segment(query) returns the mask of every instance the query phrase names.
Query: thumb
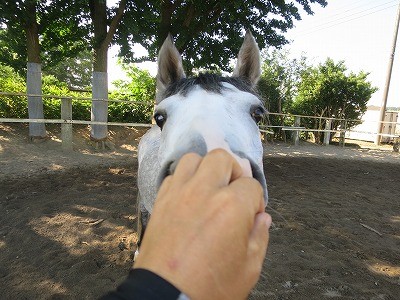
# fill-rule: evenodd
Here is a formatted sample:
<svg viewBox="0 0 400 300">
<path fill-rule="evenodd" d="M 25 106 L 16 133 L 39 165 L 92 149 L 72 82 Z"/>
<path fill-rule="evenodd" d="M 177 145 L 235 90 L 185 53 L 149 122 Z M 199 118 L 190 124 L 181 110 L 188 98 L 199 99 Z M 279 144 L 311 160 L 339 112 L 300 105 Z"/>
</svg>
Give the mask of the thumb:
<svg viewBox="0 0 400 300">
<path fill-rule="evenodd" d="M 263 263 L 266 253 L 269 240 L 269 227 L 271 226 L 272 220 L 270 215 L 264 212 L 256 214 L 253 228 L 250 234 L 249 239 L 247 258 L 249 263 L 249 265 L 252 270 L 251 272 L 256 276 L 255 280 L 257 281 L 261 271 Z"/>
</svg>

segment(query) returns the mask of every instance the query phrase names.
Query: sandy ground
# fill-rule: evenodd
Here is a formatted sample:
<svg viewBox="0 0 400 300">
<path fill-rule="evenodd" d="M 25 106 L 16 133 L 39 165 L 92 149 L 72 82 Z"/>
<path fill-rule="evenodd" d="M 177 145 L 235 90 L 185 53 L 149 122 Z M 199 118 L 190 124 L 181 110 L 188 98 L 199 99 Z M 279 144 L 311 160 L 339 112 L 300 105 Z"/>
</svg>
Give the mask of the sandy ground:
<svg viewBox="0 0 400 300">
<path fill-rule="evenodd" d="M 97 152 L 89 140 L 86 127 L 74 127 L 74 152 L 61 151 L 58 127 L 49 127 L 51 140 L 33 143 L 28 142 L 26 125 L 0 124 L 0 299 L 94 299 L 116 286 L 123 280 L 132 264 L 133 253 L 136 248 L 136 147 L 143 130 L 110 128 L 111 139 L 115 144 L 115 151 Z M 400 299 L 400 155 L 391 151 L 391 146 L 375 147 L 366 143 L 353 144 L 345 148 L 334 146 L 317 146 L 305 143 L 298 147 L 276 143 L 268 143 L 265 147 L 265 169 L 270 197 L 269 211 L 273 217 L 270 245 L 260 281 L 249 297 L 253 299 Z"/>
</svg>

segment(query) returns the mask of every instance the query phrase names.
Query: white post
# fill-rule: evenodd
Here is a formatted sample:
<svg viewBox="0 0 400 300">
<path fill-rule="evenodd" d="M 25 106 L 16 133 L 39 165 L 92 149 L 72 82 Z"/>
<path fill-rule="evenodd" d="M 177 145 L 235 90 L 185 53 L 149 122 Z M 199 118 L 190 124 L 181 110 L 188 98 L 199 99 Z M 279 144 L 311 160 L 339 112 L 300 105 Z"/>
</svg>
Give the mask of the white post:
<svg viewBox="0 0 400 300">
<path fill-rule="evenodd" d="M 27 95 L 41 95 L 42 93 L 41 86 L 42 88 L 41 78 L 41 64 L 27 62 Z M 43 106 L 42 96 L 27 96 L 28 104 L 28 114 L 30 119 L 44 119 Z M 29 123 L 29 134 L 30 138 L 43 138 L 47 136 L 46 131 L 44 123 Z"/>
<path fill-rule="evenodd" d="M 72 124 L 65 123 L 66 124 L 62 123 L 64 124 L 61 124 L 61 130 L 62 148 L 63 150 L 67 150 L 69 151 L 73 149 L 73 131 Z M 61 119 L 64 120 L 72 120 L 72 98 L 62 98 L 61 101 Z"/>
<path fill-rule="evenodd" d="M 299 145 L 299 138 L 300 132 L 299 130 L 295 130 L 293 131 L 292 132 L 292 140 L 294 145 L 297 146 Z M 300 118 L 301 117 L 297 116 L 296 115 L 294 123 L 294 127 L 300 127 Z"/>
<path fill-rule="evenodd" d="M 391 78 L 394 59 L 396 48 L 398 33 L 400 21 L 400 4 L 399 2 L 396 21 L 394 34 L 393 39 L 391 52 L 389 60 L 384 91 L 380 110 L 379 121 L 377 130 L 377 134 L 375 139 L 375 143 L 376 145 L 380 145 L 382 137 L 381 135 L 383 131 L 385 115 L 386 111 L 387 100 L 390 87 Z"/>
<path fill-rule="evenodd" d="M 347 120 L 342 120 L 341 123 L 340 140 L 339 145 L 343 146 L 344 148 L 345 146 L 345 138 L 347 127 Z"/>
<path fill-rule="evenodd" d="M 98 122 L 107 122 L 108 116 L 108 83 L 107 72 L 93 72 L 92 83 L 92 99 L 91 120 Z M 91 138 L 98 141 L 103 141 L 107 138 L 108 132 L 107 125 L 91 125 Z M 104 101 L 96 101 L 96 99 L 106 100 Z"/>
<path fill-rule="evenodd" d="M 323 144 L 326 146 L 329 145 L 331 132 L 328 130 L 331 130 L 331 127 L 332 119 L 326 119 L 325 129 L 324 136 L 324 140 Z"/>
</svg>

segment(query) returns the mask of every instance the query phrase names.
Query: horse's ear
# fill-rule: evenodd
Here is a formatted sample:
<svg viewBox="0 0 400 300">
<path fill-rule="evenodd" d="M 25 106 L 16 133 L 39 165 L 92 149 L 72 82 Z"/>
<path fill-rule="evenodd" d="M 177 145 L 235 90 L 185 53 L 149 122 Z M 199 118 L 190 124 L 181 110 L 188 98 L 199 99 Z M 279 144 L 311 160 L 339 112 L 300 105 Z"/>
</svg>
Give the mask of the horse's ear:
<svg viewBox="0 0 400 300">
<path fill-rule="evenodd" d="M 235 68 L 233 73 L 233 77 L 242 77 L 248 80 L 252 86 L 256 85 L 261 75 L 261 62 L 260 51 L 256 42 L 253 36 L 249 30 L 246 33 L 244 40 L 239 52 L 237 64 Z"/>
<path fill-rule="evenodd" d="M 174 83 L 185 77 L 184 69 L 183 68 L 181 55 L 175 46 L 173 42 L 172 36 L 169 34 L 162 46 L 159 52 L 158 59 L 157 89 L 157 104 L 161 101 L 162 94 L 169 85 Z"/>
</svg>

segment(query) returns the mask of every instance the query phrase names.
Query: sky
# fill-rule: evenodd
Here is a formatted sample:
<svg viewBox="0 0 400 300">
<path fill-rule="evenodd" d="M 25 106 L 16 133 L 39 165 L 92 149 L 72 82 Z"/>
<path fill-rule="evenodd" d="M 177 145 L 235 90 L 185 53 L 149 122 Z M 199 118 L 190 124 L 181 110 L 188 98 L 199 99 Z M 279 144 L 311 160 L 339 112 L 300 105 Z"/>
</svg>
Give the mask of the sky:
<svg viewBox="0 0 400 300">
<path fill-rule="evenodd" d="M 285 34 L 286 38 L 292 42 L 284 48 L 289 51 L 292 58 L 300 57 L 304 53 L 314 65 L 322 63 L 329 57 L 336 61 L 343 60 L 350 71 L 357 72 L 362 70 L 369 73 L 368 80 L 379 89 L 372 97 L 368 104 L 381 106 L 389 60 L 392 48 L 397 13 L 400 0 L 327 0 L 328 4 L 324 9 L 318 5 L 313 5 L 314 16 L 310 16 L 302 12 L 302 21 L 295 21 L 295 27 Z M 400 107 L 400 49 L 397 50 L 394 61 L 390 88 L 387 103 L 387 107 Z M 124 77 L 123 72 L 116 64 L 116 56 L 117 50 L 114 46 L 109 52 L 109 81 Z M 155 63 L 142 64 L 143 68 L 147 69 L 155 76 L 156 70 Z M 400 34 L 397 43 L 400 44 Z"/>
</svg>

